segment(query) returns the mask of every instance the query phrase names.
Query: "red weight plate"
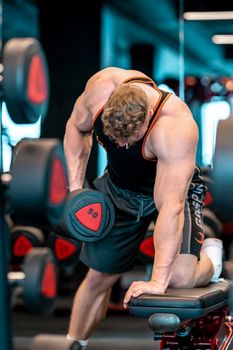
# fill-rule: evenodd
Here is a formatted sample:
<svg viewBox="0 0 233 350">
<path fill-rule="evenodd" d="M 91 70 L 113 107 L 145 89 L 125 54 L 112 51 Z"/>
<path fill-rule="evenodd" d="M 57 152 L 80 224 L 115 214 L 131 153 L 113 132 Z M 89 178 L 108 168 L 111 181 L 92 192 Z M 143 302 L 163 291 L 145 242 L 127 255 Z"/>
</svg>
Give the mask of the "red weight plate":
<svg viewBox="0 0 233 350">
<path fill-rule="evenodd" d="M 204 204 L 207 206 L 211 205 L 213 202 L 213 197 L 209 191 L 208 190 L 205 196 Z"/>
<path fill-rule="evenodd" d="M 56 239 L 54 247 L 56 257 L 59 261 L 64 260 L 68 258 L 73 255 L 76 250 L 76 246 L 72 243 L 64 239 L 59 238 L 57 239 Z"/>
<path fill-rule="evenodd" d="M 41 291 L 42 295 L 47 296 L 45 297 L 51 298 L 55 297 L 57 293 L 57 286 L 56 273 L 54 263 L 50 262 L 45 266 L 45 268 L 41 285 Z"/>
<path fill-rule="evenodd" d="M 49 197 L 50 203 L 54 205 L 59 204 L 64 200 L 67 194 L 67 184 L 65 170 L 63 165 L 60 159 L 58 157 L 54 159 L 54 161 L 52 167 L 50 182 L 50 190 Z"/>
<path fill-rule="evenodd" d="M 153 258 L 155 253 L 154 245 L 153 240 L 153 236 L 148 236 L 150 237 L 145 238 L 140 245 L 140 252 L 149 257 Z"/>
<path fill-rule="evenodd" d="M 102 218 L 102 207 L 100 203 L 95 203 L 88 205 L 78 210 L 75 214 L 76 217 L 82 225 L 91 230 L 97 232 L 100 226 Z"/>
<path fill-rule="evenodd" d="M 48 98 L 48 96 L 47 81 L 43 64 L 41 60 L 41 57 L 37 54 L 35 54 L 32 58 L 30 64 L 28 73 L 27 86 L 27 96 L 28 100 L 32 103 L 39 104 L 46 102 Z"/>
<path fill-rule="evenodd" d="M 15 241 L 15 243 L 13 249 L 13 255 L 18 257 L 22 257 L 26 255 L 28 252 L 33 246 L 29 239 L 24 236 L 19 236 Z"/>
</svg>

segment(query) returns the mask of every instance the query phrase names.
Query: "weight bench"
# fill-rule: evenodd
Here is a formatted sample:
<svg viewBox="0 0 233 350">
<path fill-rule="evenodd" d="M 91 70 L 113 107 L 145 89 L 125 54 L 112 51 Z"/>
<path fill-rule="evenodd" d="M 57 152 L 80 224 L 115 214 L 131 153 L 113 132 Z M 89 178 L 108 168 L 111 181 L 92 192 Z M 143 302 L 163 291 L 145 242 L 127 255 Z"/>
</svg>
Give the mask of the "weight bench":
<svg viewBox="0 0 233 350">
<path fill-rule="evenodd" d="M 233 319 L 230 315 L 231 306 L 233 302 L 233 282 L 222 279 L 217 283 L 212 283 L 205 287 L 189 289 L 174 289 L 168 288 L 165 294 L 161 295 L 148 295 L 144 294 L 140 297 L 131 299 L 129 305 L 129 312 L 133 315 L 148 318 L 148 323 L 150 327 L 154 332 L 154 340 L 160 340 L 160 349 L 164 349 L 168 350 L 172 349 L 195 349 L 228 350 L 233 349 Z"/>
</svg>

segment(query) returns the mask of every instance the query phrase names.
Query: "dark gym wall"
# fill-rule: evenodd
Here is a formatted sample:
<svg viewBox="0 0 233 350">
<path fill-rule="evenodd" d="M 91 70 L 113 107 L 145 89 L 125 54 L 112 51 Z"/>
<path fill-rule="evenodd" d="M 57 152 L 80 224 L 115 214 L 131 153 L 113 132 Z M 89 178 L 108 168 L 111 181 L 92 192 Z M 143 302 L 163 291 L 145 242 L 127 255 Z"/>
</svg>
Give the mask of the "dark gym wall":
<svg viewBox="0 0 233 350">
<path fill-rule="evenodd" d="M 6 41 L 12 38 L 19 37 L 33 37 L 39 39 L 39 11 L 36 0 L 2 0 L 3 8 L 3 22 L 2 26 L 3 46 Z"/>
<path fill-rule="evenodd" d="M 153 77 L 154 56 L 154 50 L 155 52 L 154 46 L 147 44 L 143 43 L 139 43 L 131 46 L 130 50 L 131 64 L 131 68 L 134 69 L 142 71 L 142 72 L 151 77 Z"/>
<path fill-rule="evenodd" d="M 101 14 L 102 0 L 96 0 L 92 2 L 82 2 L 82 9 L 77 9 L 77 5 L 76 1 L 56 2 L 50 2 L 46 0 L 38 0 L 40 25 L 40 39 L 46 54 L 50 73 L 50 99 L 48 113 L 47 117 L 42 127 L 42 137 L 57 137 L 63 140 L 66 122 L 70 115 L 75 101 L 84 88 L 88 78 L 100 69 L 100 36 Z M 97 170 L 97 147 L 94 141 L 94 145 L 89 163 L 87 176 L 88 180 L 92 180 L 96 176 Z"/>
<path fill-rule="evenodd" d="M 56 137 L 63 138 L 65 124 L 71 112 L 75 101 L 79 94 L 83 91 L 87 79 L 100 68 L 100 25 L 101 1 L 85 2 L 82 5 L 82 9 L 77 9 L 77 3 L 74 1 L 60 2 L 49 2 L 46 0 L 38 0 L 40 17 L 40 39 L 46 53 L 49 67 L 51 86 L 51 92 L 48 116 L 42 128 L 42 136 Z"/>
</svg>

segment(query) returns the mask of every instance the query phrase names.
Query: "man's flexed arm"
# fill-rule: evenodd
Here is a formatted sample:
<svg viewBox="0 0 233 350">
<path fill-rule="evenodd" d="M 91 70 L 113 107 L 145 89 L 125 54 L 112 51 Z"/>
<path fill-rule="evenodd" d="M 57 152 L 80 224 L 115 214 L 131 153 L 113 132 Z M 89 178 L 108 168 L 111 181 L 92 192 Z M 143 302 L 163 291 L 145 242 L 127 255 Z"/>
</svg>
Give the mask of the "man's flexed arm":
<svg viewBox="0 0 233 350">
<path fill-rule="evenodd" d="M 64 138 L 64 150 L 66 158 L 68 169 L 70 191 L 83 187 L 86 171 L 88 161 L 92 145 L 92 119 L 85 105 L 84 101 L 84 97 L 82 94 L 77 100 L 71 115 L 67 122 L 66 127 Z"/>
<path fill-rule="evenodd" d="M 168 287 L 171 276 L 173 264 L 180 250 L 184 221 L 184 207 L 188 189 L 195 167 L 195 159 L 198 136 L 198 132 L 197 127 L 188 108 L 184 105 L 181 106 L 180 116 L 165 116 L 158 121 L 156 127 L 152 140 L 151 148 L 158 158 L 157 170 L 154 191 L 154 200 L 159 213 L 155 226 L 154 231 L 155 259 L 151 279 L 149 282 L 138 281 L 132 284 L 126 294 L 124 302 L 126 307 L 131 297 L 136 297 L 144 293 L 151 294 L 157 294 L 164 293 Z"/>
<path fill-rule="evenodd" d="M 174 129 L 175 130 L 167 131 L 167 137 L 164 141 L 160 140 L 160 148 L 156 179 L 154 190 L 154 195 L 155 203 L 159 213 L 154 230 L 154 243 L 156 253 L 151 280 L 158 282 L 165 291 L 168 286 L 170 281 L 173 263 L 180 250 L 182 236 L 184 223 L 184 207 L 188 189 L 195 167 L 195 156 L 197 141 L 197 129 L 195 124 L 192 119 L 185 120 L 181 123 L 182 117 Z"/>
</svg>

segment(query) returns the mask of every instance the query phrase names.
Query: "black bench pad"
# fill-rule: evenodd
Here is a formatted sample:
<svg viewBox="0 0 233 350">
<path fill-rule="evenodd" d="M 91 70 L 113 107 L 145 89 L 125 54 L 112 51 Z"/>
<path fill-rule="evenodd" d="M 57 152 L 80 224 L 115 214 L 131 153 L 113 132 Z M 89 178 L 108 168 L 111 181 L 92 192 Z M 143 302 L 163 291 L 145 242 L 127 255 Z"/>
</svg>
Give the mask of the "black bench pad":
<svg viewBox="0 0 233 350">
<path fill-rule="evenodd" d="M 165 313 L 174 314 L 178 316 L 180 320 L 196 318 L 203 316 L 225 305 L 231 305 L 233 301 L 233 282 L 223 279 L 216 283 L 212 283 L 205 287 L 189 289 L 176 289 L 168 288 L 165 294 L 161 295 L 148 295 L 144 294 L 137 298 L 131 298 L 129 305 L 129 312 L 133 315 L 141 317 L 148 317 L 152 314 L 157 313 Z"/>
</svg>

